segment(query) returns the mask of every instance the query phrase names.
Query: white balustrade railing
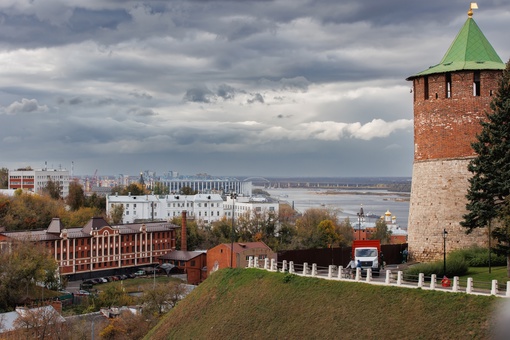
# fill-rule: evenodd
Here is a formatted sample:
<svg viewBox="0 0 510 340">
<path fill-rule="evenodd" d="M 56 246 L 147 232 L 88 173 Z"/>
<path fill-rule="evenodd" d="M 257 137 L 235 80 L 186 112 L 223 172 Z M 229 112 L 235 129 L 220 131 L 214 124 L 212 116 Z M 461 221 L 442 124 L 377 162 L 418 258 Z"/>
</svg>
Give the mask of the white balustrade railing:
<svg viewBox="0 0 510 340">
<path fill-rule="evenodd" d="M 491 295 L 510 298 L 510 281 L 507 282 L 505 291 L 500 294 L 499 289 L 498 280 L 491 280 L 490 289 L 474 289 L 474 283 L 472 278 L 467 278 L 465 290 L 460 285 L 460 280 L 458 276 L 453 277 L 453 283 L 444 278 L 439 286 L 437 283 L 437 274 L 432 274 L 430 278 L 430 285 L 427 286 L 425 277 L 423 273 L 419 273 L 417 281 L 404 280 L 403 271 L 392 272 L 389 268 L 385 272 L 385 276 L 384 280 L 374 280 L 372 276 L 372 269 L 367 269 L 364 273 L 360 268 L 356 268 L 353 274 L 353 269 L 340 266 L 331 265 L 326 268 L 320 268 L 314 263 L 310 268 L 308 263 L 303 263 L 301 272 L 296 272 L 294 261 L 283 261 L 279 270 L 279 263 L 274 259 L 269 259 L 264 259 L 263 269 L 270 271 L 294 274 L 296 275 L 317 277 L 332 280 L 362 282 L 370 284 L 393 286 L 398 286 L 408 288 L 417 288 L 449 292 L 482 295 Z M 249 257 L 248 262 L 248 268 L 259 268 L 259 262 L 257 257 Z"/>
</svg>

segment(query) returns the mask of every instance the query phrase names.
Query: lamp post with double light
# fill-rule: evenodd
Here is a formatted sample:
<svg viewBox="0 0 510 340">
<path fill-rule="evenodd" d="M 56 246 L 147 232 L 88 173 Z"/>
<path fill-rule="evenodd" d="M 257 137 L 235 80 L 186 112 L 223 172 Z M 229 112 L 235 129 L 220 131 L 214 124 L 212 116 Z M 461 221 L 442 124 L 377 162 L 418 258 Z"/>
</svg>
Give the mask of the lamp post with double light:
<svg viewBox="0 0 510 340">
<path fill-rule="evenodd" d="M 232 218 L 231 237 L 231 254 L 230 267 L 233 268 L 233 258 L 234 238 L 234 231 L 235 231 L 234 227 L 235 217 L 234 219 L 235 213 L 235 199 L 237 198 L 237 194 L 235 193 L 231 193 L 230 197 L 232 200 Z"/>
<path fill-rule="evenodd" d="M 364 214 L 362 206 L 357 214 L 358 218 L 358 240 L 361 240 L 361 223 L 364 219 Z"/>
</svg>

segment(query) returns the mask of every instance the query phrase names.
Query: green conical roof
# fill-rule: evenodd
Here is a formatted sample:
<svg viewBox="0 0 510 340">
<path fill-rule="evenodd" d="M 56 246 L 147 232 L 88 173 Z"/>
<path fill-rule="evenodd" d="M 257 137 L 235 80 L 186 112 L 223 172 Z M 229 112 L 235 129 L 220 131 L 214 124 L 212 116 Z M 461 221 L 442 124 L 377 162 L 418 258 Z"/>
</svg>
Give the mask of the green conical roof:
<svg viewBox="0 0 510 340">
<path fill-rule="evenodd" d="M 451 72 L 463 70 L 505 70 L 505 65 L 484 35 L 472 17 L 469 17 L 451 45 L 439 64 L 432 66 L 427 69 L 408 78 L 410 80 L 416 77 L 433 74 Z"/>
</svg>

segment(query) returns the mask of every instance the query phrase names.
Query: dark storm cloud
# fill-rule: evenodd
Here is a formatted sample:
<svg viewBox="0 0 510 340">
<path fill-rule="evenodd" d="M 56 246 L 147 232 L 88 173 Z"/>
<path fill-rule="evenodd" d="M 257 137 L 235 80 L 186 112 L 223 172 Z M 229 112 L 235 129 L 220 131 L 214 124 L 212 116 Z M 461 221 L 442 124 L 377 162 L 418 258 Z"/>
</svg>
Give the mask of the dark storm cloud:
<svg viewBox="0 0 510 340">
<path fill-rule="evenodd" d="M 211 103 L 210 102 L 214 101 L 215 98 L 215 94 L 206 87 L 204 86 L 202 87 L 198 87 L 187 90 L 185 95 L 184 96 L 183 100 L 186 102 Z"/>
<path fill-rule="evenodd" d="M 252 99 L 248 99 L 247 103 L 252 104 L 256 102 L 260 103 L 264 103 L 264 99 L 262 95 L 260 93 L 256 93 L 255 95 L 254 93 Z"/>
<path fill-rule="evenodd" d="M 8 163 L 1 166 L 41 162 L 48 157 L 48 150 L 62 158 L 62 162 L 74 160 L 85 172 L 100 168 L 102 173 L 125 173 L 145 167 L 166 171 L 172 168 L 180 172 L 215 172 L 262 175 L 409 175 L 413 159 L 412 96 L 405 78 L 438 63 L 467 17 L 469 1 L 376 1 L 298 0 L 246 1 L 224 0 L 127 1 L 2 0 L 0 4 L 0 145 L 0 158 Z M 480 3 L 474 19 L 505 62 L 510 56 L 507 34 L 510 15 L 510 4 L 497 0 Z"/>
<path fill-rule="evenodd" d="M 217 95 L 225 100 L 234 99 L 236 92 L 237 92 L 233 87 L 226 84 L 222 84 L 218 87 L 217 94 Z"/>
</svg>

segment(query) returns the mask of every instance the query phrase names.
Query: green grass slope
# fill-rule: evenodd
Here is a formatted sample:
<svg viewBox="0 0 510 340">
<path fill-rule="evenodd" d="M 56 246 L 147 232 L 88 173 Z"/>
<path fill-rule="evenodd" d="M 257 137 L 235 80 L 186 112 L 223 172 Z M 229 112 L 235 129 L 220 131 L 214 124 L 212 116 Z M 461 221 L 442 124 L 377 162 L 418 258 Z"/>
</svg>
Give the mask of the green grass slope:
<svg viewBox="0 0 510 340">
<path fill-rule="evenodd" d="M 494 311 L 503 299 L 499 298 L 391 287 L 375 286 L 362 283 L 326 280 L 265 271 L 257 269 L 223 269 L 213 274 L 165 316 L 157 326 L 147 335 L 147 339 L 337 339 L 452 339 L 489 339 Z"/>
</svg>

